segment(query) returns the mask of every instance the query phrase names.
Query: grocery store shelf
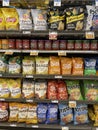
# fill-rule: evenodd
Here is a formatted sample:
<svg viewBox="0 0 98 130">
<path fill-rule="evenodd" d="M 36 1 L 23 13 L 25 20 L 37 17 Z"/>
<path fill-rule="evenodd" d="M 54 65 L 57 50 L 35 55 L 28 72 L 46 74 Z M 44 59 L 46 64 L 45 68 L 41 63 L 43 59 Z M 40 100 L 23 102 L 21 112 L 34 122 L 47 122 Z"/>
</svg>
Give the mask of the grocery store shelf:
<svg viewBox="0 0 98 130">
<path fill-rule="evenodd" d="M 12 74 L 6 73 L 4 74 L 0 74 L 0 77 L 3 78 L 22 78 L 22 74 Z"/>
<path fill-rule="evenodd" d="M 11 53 L 9 52 L 16 53 L 21 53 L 21 50 L 13 49 L 9 49 L 3 50 L 5 49 L 0 49 L 0 52 L 4 52 L 5 53 L 6 52 Z"/>
</svg>

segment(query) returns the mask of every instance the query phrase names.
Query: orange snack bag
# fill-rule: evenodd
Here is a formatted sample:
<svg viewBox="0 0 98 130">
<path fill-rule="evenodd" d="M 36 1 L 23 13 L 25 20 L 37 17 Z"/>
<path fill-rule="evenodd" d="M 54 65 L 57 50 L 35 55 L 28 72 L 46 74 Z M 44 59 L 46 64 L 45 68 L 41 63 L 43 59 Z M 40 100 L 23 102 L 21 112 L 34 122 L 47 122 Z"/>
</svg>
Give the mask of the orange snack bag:
<svg viewBox="0 0 98 130">
<path fill-rule="evenodd" d="M 72 65 L 72 60 L 73 59 L 69 58 L 62 57 L 61 60 L 61 73 L 64 75 L 71 75 Z"/>
<path fill-rule="evenodd" d="M 83 69 L 84 71 L 83 63 L 83 59 L 81 58 L 72 58 L 73 67 L 72 70 L 72 74 L 75 75 L 83 75 Z"/>
<path fill-rule="evenodd" d="M 59 57 L 53 56 L 50 57 L 49 70 L 49 74 L 60 74 L 60 62 Z"/>
</svg>

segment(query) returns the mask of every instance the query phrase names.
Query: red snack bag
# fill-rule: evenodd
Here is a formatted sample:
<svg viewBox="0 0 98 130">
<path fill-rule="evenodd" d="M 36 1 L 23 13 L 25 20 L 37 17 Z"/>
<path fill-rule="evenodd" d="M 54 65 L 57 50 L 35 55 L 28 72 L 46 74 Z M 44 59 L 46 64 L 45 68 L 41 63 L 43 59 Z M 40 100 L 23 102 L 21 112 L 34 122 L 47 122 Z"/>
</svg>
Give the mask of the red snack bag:
<svg viewBox="0 0 98 130">
<path fill-rule="evenodd" d="M 37 50 L 38 49 L 37 40 L 31 40 L 30 44 L 30 48 L 33 50 Z"/>
<path fill-rule="evenodd" d="M 90 46 L 90 50 L 97 50 L 98 46 L 98 44 L 97 40 L 92 40 Z"/>
<path fill-rule="evenodd" d="M 52 49 L 55 50 L 59 50 L 59 40 L 55 40 L 57 41 L 53 41 L 52 45 Z"/>
<path fill-rule="evenodd" d="M 57 82 L 54 80 L 50 80 L 52 81 L 48 81 L 48 85 L 47 98 L 50 99 L 56 100 L 57 98 Z"/>
<path fill-rule="evenodd" d="M 83 43 L 83 50 L 89 50 L 90 48 L 90 41 L 88 40 L 84 40 Z"/>
<path fill-rule="evenodd" d="M 67 47 L 68 50 L 74 50 L 74 40 L 68 40 Z"/>
<path fill-rule="evenodd" d="M 8 45 L 9 47 L 7 48 L 11 49 L 15 49 L 15 39 L 9 39 L 8 41 Z"/>
<path fill-rule="evenodd" d="M 16 49 L 22 49 L 23 48 L 23 44 L 21 39 L 17 39 L 16 42 Z"/>
<path fill-rule="evenodd" d="M 60 49 L 61 50 L 66 50 L 67 42 L 66 40 L 60 40 L 60 45 L 59 43 Z"/>
<path fill-rule="evenodd" d="M 38 40 L 38 49 L 40 50 L 44 50 L 44 40 Z"/>
<path fill-rule="evenodd" d="M 81 50 L 82 48 L 82 41 L 80 40 L 76 40 L 75 43 L 75 50 Z"/>
<path fill-rule="evenodd" d="M 0 122 L 3 121 L 8 121 L 8 103 L 2 102 L 0 102 Z"/>
<path fill-rule="evenodd" d="M 57 89 L 58 95 L 57 93 L 58 100 L 67 100 L 68 98 L 67 88 L 66 87 L 65 82 L 60 80 L 59 82 L 58 80 L 58 85 Z"/>
<path fill-rule="evenodd" d="M 29 40 L 23 40 L 23 49 L 30 49 L 30 45 Z"/>
<path fill-rule="evenodd" d="M 51 50 L 52 46 L 52 41 L 50 40 L 46 40 L 45 43 L 45 50 Z"/>
</svg>

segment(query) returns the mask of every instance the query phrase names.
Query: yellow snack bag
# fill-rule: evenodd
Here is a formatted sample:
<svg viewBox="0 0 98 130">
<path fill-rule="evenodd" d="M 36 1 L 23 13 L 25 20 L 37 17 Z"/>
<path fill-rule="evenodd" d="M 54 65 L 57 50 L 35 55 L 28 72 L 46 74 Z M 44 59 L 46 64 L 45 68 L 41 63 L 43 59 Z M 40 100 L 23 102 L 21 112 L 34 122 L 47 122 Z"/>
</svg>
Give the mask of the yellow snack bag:
<svg viewBox="0 0 98 130">
<path fill-rule="evenodd" d="M 3 14 L 1 10 L 0 11 L 0 30 L 5 30 L 5 19 Z"/>
<path fill-rule="evenodd" d="M 97 104 L 94 104 L 93 108 L 94 106 L 94 111 L 95 115 L 98 114 L 98 105 Z"/>
<path fill-rule="evenodd" d="M 28 109 L 28 105 L 26 104 L 24 104 L 20 103 L 19 106 L 18 118 L 18 122 L 26 122 Z"/>
<path fill-rule="evenodd" d="M 95 116 L 95 121 L 94 126 L 98 126 L 98 112 Z"/>
<path fill-rule="evenodd" d="M 21 96 L 21 80 L 19 79 L 16 80 L 10 79 L 9 82 L 10 96 L 12 98 L 20 98 Z"/>
<path fill-rule="evenodd" d="M 13 122 L 16 121 L 17 123 L 18 117 L 18 103 L 14 102 L 15 103 L 9 103 L 10 114 L 9 115 L 9 122 Z"/>
<path fill-rule="evenodd" d="M 3 14 L 5 19 L 6 29 L 7 30 L 18 30 L 19 21 L 18 14 L 15 8 L 1 8 L 1 10 Z"/>
<path fill-rule="evenodd" d="M 88 112 L 89 118 L 93 121 L 95 121 L 95 115 L 92 109 L 90 108 L 88 108 Z"/>
<path fill-rule="evenodd" d="M 38 123 L 37 116 L 37 104 L 28 104 L 28 110 L 26 122 L 28 124 L 34 124 Z"/>
</svg>

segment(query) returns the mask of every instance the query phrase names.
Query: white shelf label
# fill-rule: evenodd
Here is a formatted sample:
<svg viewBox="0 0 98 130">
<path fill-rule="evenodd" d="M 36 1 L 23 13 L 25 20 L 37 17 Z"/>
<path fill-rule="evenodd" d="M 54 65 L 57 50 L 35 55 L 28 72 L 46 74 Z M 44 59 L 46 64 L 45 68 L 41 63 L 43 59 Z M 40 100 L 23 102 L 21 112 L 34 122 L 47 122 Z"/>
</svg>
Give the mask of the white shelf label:
<svg viewBox="0 0 98 130">
<path fill-rule="evenodd" d="M 23 34 L 31 34 L 31 31 L 23 31 Z"/>
<path fill-rule="evenodd" d="M 62 130 L 69 130 L 69 127 L 62 127 Z"/>
<path fill-rule="evenodd" d="M 40 126 L 36 125 L 32 125 L 32 128 L 38 128 Z"/>
<path fill-rule="evenodd" d="M 59 51 L 58 54 L 58 56 L 66 56 L 66 52 L 64 51 Z"/>
<path fill-rule="evenodd" d="M 33 75 L 26 75 L 26 78 L 33 78 Z"/>
<path fill-rule="evenodd" d="M 18 125 L 14 124 L 10 124 L 11 127 L 16 127 Z"/>
<path fill-rule="evenodd" d="M 13 55 L 13 51 L 11 50 L 7 50 L 5 53 L 5 55 Z"/>
<path fill-rule="evenodd" d="M 0 77 L 2 77 L 2 74 L 0 74 Z"/>
<path fill-rule="evenodd" d="M 49 32 L 49 40 L 57 40 L 57 34 L 58 36 L 57 32 Z"/>
<path fill-rule="evenodd" d="M 31 103 L 34 101 L 30 99 L 27 99 L 26 102 Z"/>
<path fill-rule="evenodd" d="M 54 0 L 54 6 L 61 6 L 61 0 Z"/>
<path fill-rule="evenodd" d="M 0 101 L 5 101 L 5 99 L 4 98 L 0 98 Z"/>
<path fill-rule="evenodd" d="M 3 1 L 2 6 L 9 6 L 10 4 L 10 0 L 3 0 L 2 3 Z"/>
<path fill-rule="evenodd" d="M 58 103 L 58 100 L 53 100 L 50 102 L 54 103 Z"/>
<path fill-rule="evenodd" d="M 38 56 L 38 51 L 31 51 L 30 54 L 30 56 Z"/>
<path fill-rule="evenodd" d="M 95 0 L 95 6 L 98 6 L 98 0 Z"/>
<path fill-rule="evenodd" d="M 55 76 L 55 79 L 62 79 L 62 76 L 57 76 L 59 75 Z"/>
<path fill-rule="evenodd" d="M 98 130 L 98 127 L 95 129 Z"/>
<path fill-rule="evenodd" d="M 72 108 L 76 108 L 76 101 L 69 101 L 69 107 Z"/>
<path fill-rule="evenodd" d="M 86 32 L 85 35 L 86 39 L 95 39 L 95 33 L 93 32 Z"/>
</svg>

